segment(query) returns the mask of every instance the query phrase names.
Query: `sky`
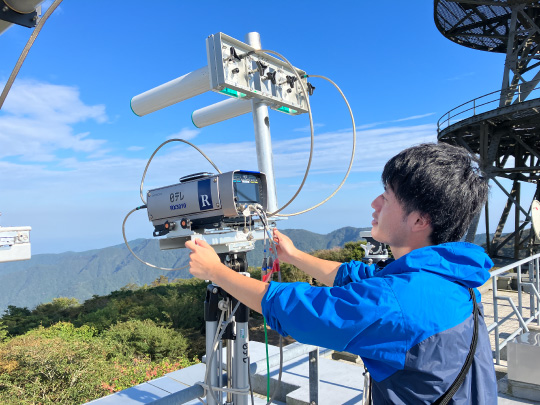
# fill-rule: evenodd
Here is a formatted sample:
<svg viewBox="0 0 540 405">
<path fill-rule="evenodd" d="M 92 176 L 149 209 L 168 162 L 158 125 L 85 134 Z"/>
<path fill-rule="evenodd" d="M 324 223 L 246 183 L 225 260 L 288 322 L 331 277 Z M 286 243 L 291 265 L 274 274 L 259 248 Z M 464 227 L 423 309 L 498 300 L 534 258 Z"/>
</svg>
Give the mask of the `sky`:
<svg viewBox="0 0 540 405">
<path fill-rule="evenodd" d="M 149 157 L 162 142 L 172 138 L 185 138 L 203 150 L 223 172 L 236 169 L 257 170 L 253 122 L 251 113 L 198 130 L 191 122 L 192 111 L 226 99 L 222 94 L 207 92 L 140 118 L 129 109 L 131 97 L 207 65 L 205 38 L 220 31 L 243 42 L 247 32 L 260 32 L 262 47 L 283 54 L 292 64 L 310 74 L 327 76 L 341 87 L 353 110 L 357 131 L 357 148 L 353 170 L 341 191 L 326 204 L 310 212 L 279 222 L 280 228 L 300 228 L 324 234 L 344 226 L 367 227 L 372 222 L 370 202 L 383 191 L 379 178 L 386 160 L 410 145 L 436 141 L 437 122 L 447 111 L 464 102 L 501 88 L 504 55 L 472 50 L 453 43 L 439 33 L 433 21 L 433 1 L 298 1 L 270 7 L 264 2 L 252 2 L 241 7 L 215 0 L 203 2 L 157 1 L 64 1 L 47 21 L 30 52 L 0 113 L 0 226 L 31 226 L 32 254 L 90 250 L 122 243 L 121 223 L 128 211 L 141 204 L 139 190 L 142 173 Z M 310 98 L 315 128 L 315 149 L 311 172 L 302 193 L 285 212 L 292 213 L 312 206 L 327 197 L 343 179 L 350 158 L 352 142 L 352 124 L 344 102 L 332 85 L 314 77 L 315 94 Z M 309 123 L 307 115 L 290 116 L 270 110 L 270 127 L 279 206 L 289 200 L 299 186 L 309 155 Z M 145 190 L 176 183 L 181 176 L 214 169 L 189 146 L 172 143 L 161 149 L 152 162 L 145 181 Z M 0 87 L 6 82 L 32 30 L 14 26 L 0 36 Z M 127 239 L 151 238 L 153 228 L 143 210 L 131 215 L 127 224 Z M 493 185 L 492 205 L 495 210 L 506 201 Z M 490 214 L 493 223 L 499 215 Z"/>
</svg>

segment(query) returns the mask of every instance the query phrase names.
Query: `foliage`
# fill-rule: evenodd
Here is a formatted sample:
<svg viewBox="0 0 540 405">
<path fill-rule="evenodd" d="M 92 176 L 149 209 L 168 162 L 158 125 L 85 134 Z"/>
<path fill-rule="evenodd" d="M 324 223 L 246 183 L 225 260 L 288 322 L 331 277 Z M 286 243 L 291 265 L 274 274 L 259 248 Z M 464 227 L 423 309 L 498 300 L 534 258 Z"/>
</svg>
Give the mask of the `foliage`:
<svg viewBox="0 0 540 405">
<path fill-rule="evenodd" d="M 4 322 L 0 321 L 0 343 L 8 339 L 8 334 L 7 327 L 2 323 Z"/>
<path fill-rule="evenodd" d="M 312 255 L 321 259 L 343 263 L 353 260 L 361 260 L 364 256 L 364 251 L 361 246 L 365 244 L 365 242 L 358 241 L 356 242 L 347 242 L 343 248 L 336 248 L 314 251 Z M 313 285 L 321 285 L 319 282 L 294 266 L 286 263 L 281 263 L 280 265 L 282 280 L 284 282 L 307 282 Z M 260 269 L 252 270 L 252 277 L 260 278 Z M 277 279 L 274 274 L 274 280 Z"/>
<path fill-rule="evenodd" d="M 2 263 L 0 274 L 0 316 L 8 305 L 32 308 L 42 303 L 51 301 L 53 297 L 76 297 L 81 303 L 95 295 L 100 296 L 108 295 L 112 291 L 122 288 L 137 290 L 144 284 L 151 285 L 162 272 L 156 272 L 134 259 L 123 243 L 116 246 L 83 252 L 68 252 L 60 254 L 48 255 L 37 254 L 32 256 L 32 260 L 8 263 Z M 346 241 L 357 240 L 362 228 L 340 228 L 326 235 L 317 234 L 303 230 L 292 230 L 280 229 L 284 234 L 289 235 L 299 249 L 309 252 L 319 249 L 343 245 Z M 149 240 L 141 239 L 130 242 L 130 246 L 141 257 L 145 257 L 147 261 L 163 267 L 183 267 L 189 260 L 188 249 L 160 250 L 158 239 Z M 253 266 L 261 266 L 263 251 L 263 241 L 256 241 L 255 249 L 248 252 L 248 263 Z M 185 279 L 192 278 L 186 268 L 182 270 L 164 273 L 171 280 L 176 278 Z"/>
<path fill-rule="evenodd" d="M 2 323 L 7 329 L 8 334 L 12 336 L 19 335 L 23 333 L 40 325 L 40 321 L 38 316 L 34 315 L 28 308 L 22 308 L 11 305 L 9 305 L 4 314 L 2 318 Z"/>
<path fill-rule="evenodd" d="M 67 340 L 77 340 L 88 341 L 97 335 L 97 330 L 94 326 L 84 325 L 78 328 L 77 328 L 72 324 L 68 322 L 59 322 L 48 328 L 39 327 L 38 329 L 28 332 L 29 335 L 37 334 L 47 338 L 53 338 L 58 337 Z"/>
<path fill-rule="evenodd" d="M 313 283 L 313 278 L 305 273 L 294 266 L 286 263 L 280 263 L 280 267 L 282 282 L 304 282 Z"/>
<path fill-rule="evenodd" d="M 77 300 L 70 298 L 56 298 L 50 303 L 40 305 L 33 310 L 11 306 L 6 310 L 2 320 L 10 336 L 18 336 L 40 326 L 47 327 L 61 321 L 70 322 L 76 326 L 91 325 L 100 333 L 119 322 L 124 322 L 135 319 L 141 320 L 150 318 L 156 325 L 178 329 L 204 330 L 203 307 L 206 288 L 206 283 L 197 279 L 184 280 L 174 283 L 164 283 L 164 279 L 158 278 L 160 286 L 134 289 L 133 285 L 129 285 L 119 291 L 115 291 L 107 296 L 94 296 L 80 305 Z"/>
<path fill-rule="evenodd" d="M 188 344 L 187 340 L 180 333 L 173 330 L 158 326 L 151 320 L 133 320 L 117 324 L 109 328 L 103 335 L 105 337 L 119 343 L 123 350 L 123 354 L 134 357 L 142 357 L 149 356 L 151 360 L 162 359 L 168 357 L 177 357 L 186 352 Z"/>
<path fill-rule="evenodd" d="M 361 260 L 364 256 L 364 251 L 361 246 L 366 244 L 364 242 L 356 241 L 358 242 L 347 242 L 343 248 L 335 248 L 328 250 L 323 250 L 317 251 L 313 253 L 314 256 L 322 259 L 334 261 L 342 263 L 351 261 L 352 260 Z"/>
<path fill-rule="evenodd" d="M 61 323 L 48 328 L 39 328 L 24 335 L 11 339 L 0 346 L 0 402 L 8 404 L 21 403 L 31 404 L 38 403 L 46 404 L 61 403 L 69 404 L 86 402 L 102 396 L 161 376 L 167 373 L 196 363 L 180 353 L 170 358 L 163 358 L 158 361 L 152 361 L 149 357 L 141 356 L 134 357 L 126 354 L 131 352 L 131 347 L 126 347 L 120 342 L 103 337 L 95 336 L 95 330 L 86 326 L 77 329 L 70 323 Z M 159 327 L 148 324 L 145 332 L 151 336 L 150 329 Z"/>
<path fill-rule="evenodd" d="M 60 297 L 32 309 L 9 306 L 0 320 L 0 403 L 19 404 L 81 403 L 156 378 L 176 369 L 193 364 L 192 357 L 204 353 L 204 332 L 203 305 L 208 283 L 195 279 L 170 281 L 163 275 L 149 285 L 139 287 L 132 283 L 106 296 L 95 296 L 81 304 L 74 298 Z M 364 254 L 359 242 L 349 242 L 341 249 L 322 250 L 313 253 L 316 257 L 341 262 L 360 259 Z M 291 265 L 281 264 L 282 282 L 302 281 L 317 284 L 312 278 Z M 253 278 L 261 279 L 260 269 L 249 268 Z"/>
<path fill-rule="evenodd" d="M 167 285 L 169 282 L 168 278 L 164 275 L 160 275 L 159 277 L 154 280 L 151 284 L 152 287 L 156 287 L 162 285 Z"/>
</svg>

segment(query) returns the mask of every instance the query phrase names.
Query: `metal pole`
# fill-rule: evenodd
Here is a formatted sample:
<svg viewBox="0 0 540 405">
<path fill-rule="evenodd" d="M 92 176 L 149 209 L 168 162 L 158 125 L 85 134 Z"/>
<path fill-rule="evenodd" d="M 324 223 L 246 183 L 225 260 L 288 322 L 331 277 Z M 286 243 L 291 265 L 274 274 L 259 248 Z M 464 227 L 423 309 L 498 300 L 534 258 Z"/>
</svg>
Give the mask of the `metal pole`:
<svg viewBox="0 0 540 405">
<path fill-rule="evenodd" d="M 218 346 L 217 359 L 218 357 L 218 369 L 219 387 L 223 387 L 225 385 L 223 381 L 223 372 L 222 372 L 224 360 L 223 357 L 223 348 L 224 348 L 222 339 L 221 341 L 220 339 Z"/>
<path fill-rule="evenodd" d="M 518 297 L 518 305 L 519 315 L 523 317 L 522 308 L 522 294 L 521 275 L 521 265 L 519 265 L 517 269 L 518 272 L 517 277 Z"/>
<path fill-rule="evenodd" d="M 509 88 L 510 82 L 509 78 L 511 69 L 516 66 L 516 61 L 517 55 L 514 54 L 514 49 L 517 18 L 517 14 L 518 10 L 516 6 L 510 6 L 512 10 L 507 48 L 506 57 L 504 67 L 500 101 L 499 103 L 499 107 L 502 107 L 506 105 L 507 99 L 510 92 L 508 88 Z"/>
<path fill-rule="evenodd" d="M 319 368 L 318 366 L 319 350 L 318 346 L 316 349 L 309 353 L 309 400 L 310 405 L 317 405 L 319 402 L 318 398 L 319 386 Z"/>
<path fill-rule="evenodd" d="M 214 339 L 218 326 L 218 301 L 219 299 L 218 294 L 219 290 L 217 286 L 211 284 L 207 287 L 205 305 L 206 337 L 206 360 L 207 362 L 206 367 L 212 366 L 209 364 L 214 348 Z M 219 356 L 219 362 L 214 360 L 213 366 L 208 371 L 208 384 L 213 387 L 218 386 L 218 373 L 221 374 L 221 356 Z M 218 405 L 211 395 L 207 395 L 207 405 Z M 218 396 L 222 396 L 220 392 Z"/>
<path fill-rule="evenodd" d="M 233 372 L 233 387 L 236 389 L 242 389 L 249 388 L 249 379 L 248 372 L 249 374 L 248 363 L 248 332 L 249 330 L 247 322 L 236 323 L 236 324 L 236 340 L 234 341 Z M 236 405 L 247 405 L 249 397 L 246 395 L 233 394 L 233 403 Z"/>
<path fill-rule="evenodd" d="M 535 307 L 535 298 L 536 298 L 534 293 L 532 290 L 532 286 L 534 286 L 534 261 L 530 261 L 528 264 L 529 283 L 530 283 L 529 287 L 530 305 L 530 315 L 534 320 L 534 316 L 536 312 Z"/>
<path fill-rule="evenodd" d="M 234 340 L 233 361 L 233 388 L 240 389 L 249 388 L 249 328 L 248 324 L 249 314 L 249 308 L 242 304 L 241 303 L 235 314 L 236 334 L 236 339 Z M 233 394 L 233 401 L 234 405 L 248 405 L 248 395 Z M 237 306 L 235 299 L 233 305 Z"/>
<path fill-rule="evenodd" d="M 233 344 L 232 340 L 226 340 L 226 363 L 228 379 L 227 380 L 227 388 L 230 390 L 232 387 L 233 365 Z M 232 393 L 227 391 L 226 398 L 226 403 L 229 404 L 233 403 Z M 232 302 L 230 299 L 229 301 L 226 316 L 228 319 L 232 312 Z"/>
<path fill-rule="evenodd" d="M 267 182 L 267 189 L 268 201 L 267 199 L 268 212 L 273 212 L 277 210 L 277 197 L 274 173 L 269 118 L 267 105 L 263 101 L 256 99 L 252 99 L 252 107 L 253 119 L 255 132 L 256 150 L 259 171 L 265 173 Z M 260 35 L 256 32 L 252 32 L 245 35 L 246 43 L 256 49 L 261 49 Z"/>
<path fill-rule="evenodd" d="M 485 205 L 485 211 L 486 231 L 486 242 L 487 254 L 491 256 L 491 245 L 489 229 L 489 199 L 487 199 Z"/>
<path fill-rule="evenodd" d="M 515 228 L 514 251 L 514 257 L 516 261 L 520 259 L 519 255 L 520 239 L 519 225 L 520 223 L 520 212 L 519 208 L 521 207 L 521 183 L 516 180 L 515 181 L 516 194 L 514 203 L 515 205 Z M 521 155 L 521 153 L 519 145 L 516 145 L 516 167 L 518 166 L 517 155 Z M 521 166 L 521 159 L 518 160 Z"/>
<path fill-rule="evenodd" d="M 535 272 L 536 290 L 540 292 L 540 263 L 539 258 L 535 259 Z M 540 310 L 540 298 L 539 300 L 537 296 L 537 306 Z M 540 327 L 540 316 L 538 316 L 537 319 L 537 325 L 539 325 Z"/>
<path fill-rule="evenodd" d="M 496 364 L 500 366 L 500 353 L 499 330 L 498 308 L 497 285 L 497 277 L 492 277 L 493 283 L 492 281 L 493 289 L 492 287 L 493 295 L 494 318 L 495 328 L 495 344 L 496 360 Z"/>
</svg>

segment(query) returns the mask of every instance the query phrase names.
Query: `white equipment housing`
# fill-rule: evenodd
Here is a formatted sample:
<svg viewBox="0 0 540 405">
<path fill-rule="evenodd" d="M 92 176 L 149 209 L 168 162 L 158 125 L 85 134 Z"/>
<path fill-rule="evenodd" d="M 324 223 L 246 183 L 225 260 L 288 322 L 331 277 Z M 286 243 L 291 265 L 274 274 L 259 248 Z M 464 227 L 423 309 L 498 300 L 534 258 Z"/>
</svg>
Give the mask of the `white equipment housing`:
<svg viewBox="0 0 540 405">
<path fill-rule="evenodd" d="M 27 226 L 21 227 L 0 227 L 0 262 L 9 262 L 14 261 L 27 260 L 31 258 L 31 254 L 30 235 L 31 227 Z"/>
<path fill-rule="evenodd" d="M 307 112 L 307 103 L 300 84 L 297 80 L 296 73 L 300 76 L 304 86 L 307 86 L 307 80 L 304 76 L 305 72 L 295 68 L 295 73 L 288 64 L 271 55 L 255 53 L 255 48 L 222 33 L 218 33 L 207 37 L 207 51 L 210 80 L 210 87 L 215 91 L 234 98 L 256 98 L 264 100 L 270 108 L 287 114 L 296 115 Z"/>
<path fill-rule="evenodd" d="M 540 202 L 537 200 L 533 200 L 531 208 L 532 228 L 532 229 L 535 234 L 537 239 L 540 239 Z"/>
</svg>

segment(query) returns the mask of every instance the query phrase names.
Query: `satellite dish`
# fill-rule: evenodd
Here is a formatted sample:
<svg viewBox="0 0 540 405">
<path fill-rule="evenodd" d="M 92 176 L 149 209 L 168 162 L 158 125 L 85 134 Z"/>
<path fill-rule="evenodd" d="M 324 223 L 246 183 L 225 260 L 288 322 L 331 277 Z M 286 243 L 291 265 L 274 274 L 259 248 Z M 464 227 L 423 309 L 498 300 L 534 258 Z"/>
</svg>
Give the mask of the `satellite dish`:
<svg viewBox="0 0 540 405">
<path fill-rule="evenodd" d="M 540 239 L 540 202 L 537 200 L 533 200 L 531 208 L 532 225 L 532 229 L 535 234 L 537 239 Z"/>
</svg>

